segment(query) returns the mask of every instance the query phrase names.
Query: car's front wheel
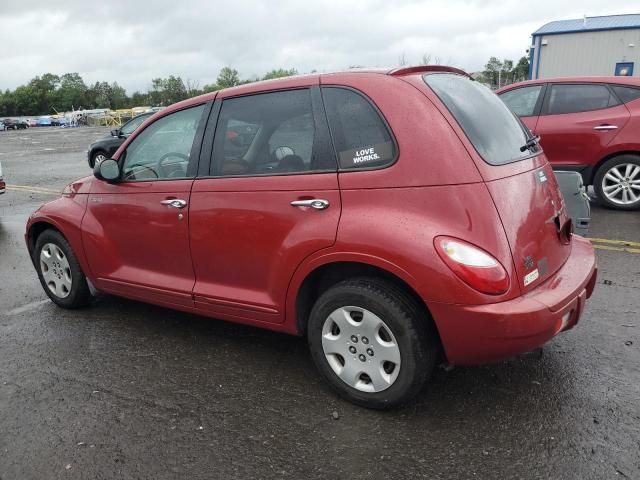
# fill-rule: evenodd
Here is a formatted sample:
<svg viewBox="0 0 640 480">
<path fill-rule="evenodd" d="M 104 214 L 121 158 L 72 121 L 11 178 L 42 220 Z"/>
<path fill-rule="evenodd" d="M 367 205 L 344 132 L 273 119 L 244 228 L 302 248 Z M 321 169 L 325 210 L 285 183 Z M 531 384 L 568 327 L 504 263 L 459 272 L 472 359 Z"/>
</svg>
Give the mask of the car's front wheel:
<svg viewBox="0 0 640 480">
<path fill-rule="evenodd" d="M 108 158 L 106 152 L 105 152 L 101 150 L 98 150 L 92 154 L 91 158 L 90 167 L 92 168 L 96 165 L 101 163 L 103 161 Z"/>
<path fill-rule="evenodd" d="M 46 293 L 52 301 L 61 307 L 71 309 L 78 308 L 86 305 L 91 297 L 89 287 L 85 276 L 67 240 L 58 232 L 54 230 L 45 230 L 37 239 L 34 251 L 34 261 L 41 284 Z"/>
<path fill-rule="evenodd" d="M 322 375 L 341 396 L 356 404 L 370 408 L 381 409 L 391 408 L 407 401 L 417 394 L 428 379 L 436 364 L 440 349 L 436 331 L 428 314 L 423 307 L 406 292 L 392 283 L 375 278 L 358 278 L 338 283 L 322 294 L 315 304 L 310 315 L 307 334 L 311 353 L 317 367 Z"/>
<path fill-rule="evenodd" d="M 624 210 L 632 210 L 640 208 L 640 157 L 633 155 L 621 155 L 605 162 L 598 170 L 594 179 L 594 188 L 600 202 L 606 207 Z"/>
</svg>

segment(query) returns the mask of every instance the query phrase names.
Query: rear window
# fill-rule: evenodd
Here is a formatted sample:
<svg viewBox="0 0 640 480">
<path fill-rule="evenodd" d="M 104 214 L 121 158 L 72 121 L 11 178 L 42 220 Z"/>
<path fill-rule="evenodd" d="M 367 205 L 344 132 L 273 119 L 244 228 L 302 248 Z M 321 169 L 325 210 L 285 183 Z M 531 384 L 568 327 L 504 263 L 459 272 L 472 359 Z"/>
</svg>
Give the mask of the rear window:
<svg viewBox="0 0 640 480">
<path fill-rule="evenodd" d="M 523 125 L 500 98 L 488 88 L 464 76 L 446 73 L 433 73 L 422 76 L 424 80 L 449 110 L 483 159 L 491 165 L 501 165 L 524 159 L 531 156 L 532 152 L 527 149 L 520 150 L 527 143 L 528 135 Z"/>
<path fill-rule="evenodd" d="M 551 90 L 546 114 L 563 114 L 584 112 L 607 108 L 619 104 L 618 100 L 613 96 L 607 86 L 595 84 L 557 84 L 551 86 Z"/>
</svg>

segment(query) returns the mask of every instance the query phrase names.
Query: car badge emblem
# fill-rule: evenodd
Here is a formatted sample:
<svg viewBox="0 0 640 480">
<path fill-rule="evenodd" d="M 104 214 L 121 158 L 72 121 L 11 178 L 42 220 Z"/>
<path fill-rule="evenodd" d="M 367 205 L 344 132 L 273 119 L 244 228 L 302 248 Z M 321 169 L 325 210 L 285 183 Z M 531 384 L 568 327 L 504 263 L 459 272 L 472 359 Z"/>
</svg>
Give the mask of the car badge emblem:
<svg viewBox="0 0 640 480">
<path fill-rule="evenodd" d="M 537 171 L 537 176 L 540 183 L 544 183 L 547 182 L 547 178 L 545 172 L 543 171 L 539 171 L 538 173 Z"/>
<path fill-rule="evenodd" d="M 523 262 L 524 260 L 524 265 L 526 269 L 530 269 L 534 267 L 535 263 L 533 258 L 531 255 L 527 255 L 529 256 L 524 257 Z"/>
</svg>

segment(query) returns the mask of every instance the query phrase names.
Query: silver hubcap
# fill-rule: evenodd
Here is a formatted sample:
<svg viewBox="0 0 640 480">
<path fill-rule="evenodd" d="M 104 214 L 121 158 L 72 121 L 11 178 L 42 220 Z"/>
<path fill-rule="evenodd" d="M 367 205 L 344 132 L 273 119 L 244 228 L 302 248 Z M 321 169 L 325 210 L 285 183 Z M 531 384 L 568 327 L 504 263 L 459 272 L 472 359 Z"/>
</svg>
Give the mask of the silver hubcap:
<svg viewBox="0 0 640 480">
<path fill-rule="evenodd" d="M 106 159 L 106 156 L 102 154 L 97 154 L 95 158 L 95 164 L 98 164 L 102 162 Z"/>
<path fill-rule="evenodd" d="M 602 182 L 602 189 L 607 199 L 616 204 L 623 205 L 628 205 L 640 201 L 640 166 L 630 163 L 626 163 L 611 168 L 604 176 Z"/>
<path fill-rule="evenodd" d="M 40 253 L 40 268 L 45 282 L 50 291 L 59 298 L 65 298 L 70 294 L 72 286 L 72 278 L 69 263 L 65 254 L 58 246 L 52 243 L 46 243 L 43 247 Z"/>
<path fill-rule="evenodd" d="M 388 326 L 377 315 L 363 308 L 352 306 L 346 306 L 336 310 L 325 320 L 322 331 L 322 344 L 324 353 L 328 363 L 337 376 L 350 386 L 360 391 L 367 392 L 380 392 L 390 387 L 396 380 L 400 371 L 401 357 L 397 341 Z"/>
</svg>

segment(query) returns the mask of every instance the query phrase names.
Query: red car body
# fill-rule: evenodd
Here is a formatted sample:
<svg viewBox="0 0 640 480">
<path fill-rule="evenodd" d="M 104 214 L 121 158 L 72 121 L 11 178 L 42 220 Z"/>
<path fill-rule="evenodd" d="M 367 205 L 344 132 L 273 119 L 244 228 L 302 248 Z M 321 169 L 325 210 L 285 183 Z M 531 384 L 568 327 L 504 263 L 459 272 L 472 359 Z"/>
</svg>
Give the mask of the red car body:
<svg viewBox="0 0 640 480">
<path fill-rule="evenodd" d="M 293 334 L 304 334 L 311 305 L 325 287 L 339 280 L 364 273 L 389 279 L 418 299 L 433 317 L 447 360 L 454 364 L 473 364 L 493 361 L 531 350 L 577 323 L 595 284 L 596 268 L 593 250 L 588 240 L 559 231 L 568 219 L 554 176 L 544 154 L 539 151 L 521 160 L 494 166 L 484 161 L 450 111 L 424 81 L 422 75 L 446 72 L 464 75 L 455 69 L 427 67 L 384 72 L 356 72 L 302 76 L 239 86 L 181 102 L 151 116 L 119 149 L 113 158 L 122 159 L 130 144 L 161 118 L 191 106 L 205 105 L 205 122 L 198 129 L 195 141 L 201 156 L 196 175 L 191 179 L 110 183 L 90 176 L 68 185 L 61 198 L 46 204 L 30 216 L 25 234 L 28 247 L 32 253 L 38 235 L 47 228 L 56 228 L 69 242 L 87 279 L 101 291 L 166 307 Z M 397 144 L 396 160 L 385 167 L 323 173 L 243 176 L 212 176 L 208 174 L 217 112 L 226 100 L 274 91 L 309 89 L 313 92 L 329 86 L 344 88 L 365 96 L 382 114 Z M 442 236 L 460 239 L 492 255 L 508 275 L 505 291 L 488 295 L 469 285 L 443 261 L 437 245 Z M 290 201 L 325 198 L 331 206 L 323 210 L 291 206 Z M 189 206 L 179 213 L 160 202 L 175 199 L 185 199 Z M 528 284 L 522 280 L 535 269 L 537 278 Z"/>
<path fill-rule="evenodd" d="M 607 161 L 625 155 L 634 157 L 640 162 L 640 77 L 568 77 L 542 79 L 520 82 L 503 87 L 496 92 L 514 111 L 534 134 L 539 136 L 544 151 L 554 169 L 581 172 L 585 185 L 597 184 L 596 177 Z M 610 96 L 608 101 L 596 102 L 588 95 L 598 95 L 597 91 L 585 91 L 585 86 L 598 89 Z M 552 103 L 556 97 L 560 103 L 561 113 L 555 113 Z M 636 192 L 640 199 L 640 168 L 638 168 Z M 565 88 L 559 91 L 554 95 L 555 88 Z M 568 89 L 578 87 L 572 92 Z M 567 95 L 576 95 L 568 99 Z M 530 87 L 541 87 L 535 90 Z"/>
</svg>

